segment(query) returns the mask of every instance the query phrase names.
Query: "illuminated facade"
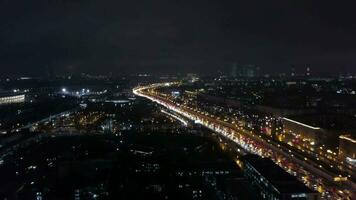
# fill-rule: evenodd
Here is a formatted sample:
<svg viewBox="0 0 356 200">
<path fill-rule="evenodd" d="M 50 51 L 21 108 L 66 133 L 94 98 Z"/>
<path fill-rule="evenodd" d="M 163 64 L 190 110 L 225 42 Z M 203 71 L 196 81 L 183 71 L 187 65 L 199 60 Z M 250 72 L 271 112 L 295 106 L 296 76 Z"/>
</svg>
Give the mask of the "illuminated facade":
<svg viewBox="0 0 356 200">
<path fill-rule="evenodd" d="M 340 136 L 339 137 L 339 159 L 344 162 L 345 162 L 354 166 L 356 166 L 356 140 L 350 135 L 342 135 Z"/>
<path fill-rule="evenodd" d="M 308 125 L 294 120 L 286 118 L 282 118 L 282 122 L 284 127 L 284 129 L 287 133 L 296 134 L 294 135 L 302 138 L 307 141 L 308 141 L 313 144 L 321 144 L 324 138 L 322 137 L 325 136 L 322 131 L 321 128 Z"/>
<path fill-rule="evenodd" d="M 5 104 L 20 103 L 25 102 L 25 96 L 24 94 L 20 94 L 18 95 L 8 95 L 0 96 L 0 105 Z"/>
</svg>

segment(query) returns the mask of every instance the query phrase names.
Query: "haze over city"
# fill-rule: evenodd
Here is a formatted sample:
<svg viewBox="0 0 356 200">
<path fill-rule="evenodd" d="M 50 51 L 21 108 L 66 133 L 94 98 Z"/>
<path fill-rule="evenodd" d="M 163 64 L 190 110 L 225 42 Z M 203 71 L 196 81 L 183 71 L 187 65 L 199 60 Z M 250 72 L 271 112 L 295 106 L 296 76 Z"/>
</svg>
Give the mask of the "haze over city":
<svg viewBox="0 0 356 200">
<path fill-rule="evenodd" d="M 336 3 L 332 1 L 285 1 L 279 0 L 274 2 L 262 1 L 227 1 L 199 0 L 190 2 L 180 1 L 144 1 L 130 0 L 116 1 L 112 0 L 102 1 L 88 0 L 62 1 L 36 1 L 14 0 L 0 2 L 0 36 L 1 40 L 0 53 L 1 74 L 43 75 L 47 68 L 51 68 L 58 73 L 86 73 L 113 74 L 142 72 L 149 73 L 203 72 L 213 73 L 226 70 L 226 65 L 236 62 L 243 64 L 255 64 L 260 66 L 265 73 L 280 73 L 289 71 L 289 66 L 294 65 L 301 69 L 307 64 L 311 65 L 314 72 L 333 73 L 354 73 L 356 68 L 355 51 L 356 40 L 354 36 L 356 29 L 354 22 L 356 15 L 353 11 L 355 2 Z"/>
</svg>

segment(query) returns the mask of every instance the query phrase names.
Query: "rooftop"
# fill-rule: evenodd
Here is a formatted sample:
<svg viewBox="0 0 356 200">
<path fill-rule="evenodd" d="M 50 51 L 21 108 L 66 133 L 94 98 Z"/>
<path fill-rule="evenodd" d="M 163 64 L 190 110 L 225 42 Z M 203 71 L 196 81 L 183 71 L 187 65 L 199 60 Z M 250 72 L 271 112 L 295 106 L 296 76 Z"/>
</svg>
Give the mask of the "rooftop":
<svg viewBox="0 0 356 200">
<path fill-rule="evenodd" d="M 267 158 L 262 158 L 256 155 L 247 155 L 243 157 L 244 160 L 250 164 L 264 177 L 281 193 L 316 193 L 310 189 L 300 182 L 293 176 L 289 174 L 271 160 Z"/>
<path fill-rule="evenodd" d="M 8 97 L 15 96 L 24 95 L 24 93 L 20 93 L 19 91 L 19 93 L 9 92 L 4 91 L 0 91 L 0 98 L 4 97 Z"/>
<path fill-rule="evenodd" d="M 356 128 L 355 119 L 356 121 L 356 116 L 352 115 L 353 114 L 341 113 L 320 113 L 316 114 L 309 114 L 297 115 L 289 116 L 289 119 L 292 119 L 298 122 L 302 125 L 307 125 L 307 127 L 312 127 L 317 128 L 319 127 L 323 129 L 329 130 L 338 131 L 342 133 L 349 132 L 352 134 Z"/>
<path fill-rule="evenodd" d="M 353 143 L 356 143 L 356 138 L 354 136 L 350 135 L 342 135 L 338 137 L 341 139 L 343 139 Z"/>
</svg>

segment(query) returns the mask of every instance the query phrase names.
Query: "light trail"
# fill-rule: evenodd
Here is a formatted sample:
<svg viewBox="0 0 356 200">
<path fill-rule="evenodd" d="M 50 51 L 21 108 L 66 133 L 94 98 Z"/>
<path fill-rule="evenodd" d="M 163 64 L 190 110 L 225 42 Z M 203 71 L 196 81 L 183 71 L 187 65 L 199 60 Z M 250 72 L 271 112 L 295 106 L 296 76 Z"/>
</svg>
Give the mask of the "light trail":
<svg viewBox="0 0 356 200">
<path fill-rule="evenodd" d="M 184 119 L 170 113 L 164 110 L 161 110 L 161 112 L 179 121 L 185 126 L 188 126 L 188 121 L 184 120 Z"/>
</svg>

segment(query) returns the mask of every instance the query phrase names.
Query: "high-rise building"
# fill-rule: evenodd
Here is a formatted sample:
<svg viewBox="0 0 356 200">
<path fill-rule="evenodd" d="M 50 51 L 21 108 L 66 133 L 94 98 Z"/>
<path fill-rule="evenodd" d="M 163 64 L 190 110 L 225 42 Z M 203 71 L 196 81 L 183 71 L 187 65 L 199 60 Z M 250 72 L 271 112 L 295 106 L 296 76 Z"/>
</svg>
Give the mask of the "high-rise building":
<svg viewBox="0 0 356 200">
<path fill-rule="evenodd" d="M 231 77 L 235 77 L 239 76 L 238 71 L 238 67 L 237 63 L 233 63 L 231 67 Z"/>
<path fill-rule="evenodd" d="M 259 72 L 260 68 L 258 66 L 250 64 L 251 65 L 247 65 L 243 66 L 242 71 L 242 75 L 241 73 L 242 77 L 244 77 L 251 78 L 259 76 Z"/>
<path fill-rule="evenodd" d="M 251 65 L 239 65 L 236 63 L 234 63 L 231 67 L 231 76 L 234 77 L 240 77 L 251 78 L 259 76 L 259 74 L 260 68 L 258 66 L 250 64 Z"/>
<path fill-rule="evenodd" d="M 310 65 L 306 65 L 306 76 L 310 76 L 311 74 L 311 70 Z"/>
<path fill-rule="evenodd" d="M 291 77 L 294 77 L 296 74 L 295 70 L 295 66 L 293 64 L 291 67 L 291 75 L 290 73 Z"/>
</svg>

